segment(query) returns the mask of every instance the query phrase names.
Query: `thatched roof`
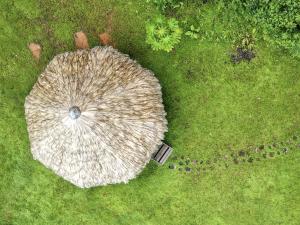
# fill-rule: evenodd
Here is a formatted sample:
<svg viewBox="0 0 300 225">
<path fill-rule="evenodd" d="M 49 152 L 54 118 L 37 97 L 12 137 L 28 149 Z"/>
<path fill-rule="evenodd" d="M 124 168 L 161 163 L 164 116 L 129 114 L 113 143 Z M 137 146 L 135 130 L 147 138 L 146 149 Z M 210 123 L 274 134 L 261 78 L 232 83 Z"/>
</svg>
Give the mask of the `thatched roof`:
<svg viewBox="0 0 300 225">
<path fill-rule="evenodd" d="M 30 93 L 26 98 L 25 105 L 25 112 L 33 157 L 65 179 L 80 187 L 89 187 L 123 182 L 127 182 L 141 172 L 161 143 L 167 130 L 167 123 L 161 95 L 161 88 L 159 83 L 152 72 L 143 68 L 127 56 L 110 47 L 96 47 L 89 50 L 79 50 L 56 55 L 41 75 Z"/>
</svg>

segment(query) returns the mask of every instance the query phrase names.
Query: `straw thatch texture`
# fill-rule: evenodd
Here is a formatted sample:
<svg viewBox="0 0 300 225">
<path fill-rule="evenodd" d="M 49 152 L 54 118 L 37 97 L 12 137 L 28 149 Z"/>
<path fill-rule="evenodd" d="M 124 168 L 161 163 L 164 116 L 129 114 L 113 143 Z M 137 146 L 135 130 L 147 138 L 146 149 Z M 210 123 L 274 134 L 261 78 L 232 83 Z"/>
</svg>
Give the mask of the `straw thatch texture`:
<svg viewBox="0 0 300 225">
<path fill-rule="evenodd" d="M 33 157 L 65 179 L 80 187 L 89 187 L 123 182 L 127 182 L 141 172 L 161 143 L 167 130 L 167 123 L 161 95 L 161 88 L 159 83 L 152 72 L 143 68 L 135 62 L 111 47 L 96 47 L 90 50 L 79 50 L 75 52 L 65 53 L 55 56 L 41 75 L 30 93 L 26 98 L 25 105 L 25 112 Z"/>
</svg>

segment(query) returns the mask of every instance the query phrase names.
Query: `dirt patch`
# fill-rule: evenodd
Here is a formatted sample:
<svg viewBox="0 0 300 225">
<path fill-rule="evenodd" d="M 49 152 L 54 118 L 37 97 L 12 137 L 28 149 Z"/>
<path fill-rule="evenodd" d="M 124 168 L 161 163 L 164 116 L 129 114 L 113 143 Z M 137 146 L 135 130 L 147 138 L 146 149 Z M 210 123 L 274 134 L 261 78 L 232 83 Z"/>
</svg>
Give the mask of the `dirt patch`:
<svg viewBox="0 0 300 225">
<path fill-rule="evenodd" d="M 88 39 L 85 33 L 81 31 L 76 33 L 75 32 L 74 37 L 76 48 L 81 49 L 85 49 L 89 48 Z"/>
<path fill-rule="evenodd" d="M 42 49 L 40 45 L 36 43 L 30 43 L 28 46 L 28 47 L 32 54 L 33 58 L 37 61 L 39 61 L 41 54 Z"/>
<path fill-rule="evenodd" d="M 246 50 L 241 48 L 237 48 L 235 53 L 231 54 L 231 62 L 235 64 L 240 63 L 242 61 L 246 61 L 250 62 L 255 56 L 255 53 L 251 50 Z"/>
</svg>

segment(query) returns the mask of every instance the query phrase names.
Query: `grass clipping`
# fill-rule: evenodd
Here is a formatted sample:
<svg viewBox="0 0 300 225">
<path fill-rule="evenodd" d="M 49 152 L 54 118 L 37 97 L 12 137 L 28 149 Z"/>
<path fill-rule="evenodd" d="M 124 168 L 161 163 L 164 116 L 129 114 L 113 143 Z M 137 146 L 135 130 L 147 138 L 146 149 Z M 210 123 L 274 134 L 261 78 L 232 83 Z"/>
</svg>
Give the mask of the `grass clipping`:
<svg viewBox="0 0 300 225">
<path fill-rule="evenodd" d="M 41 75 L 30 93 L 26 98 L 25 105 L 25 113 L 33 157 L 41 162 L 47 167 L 51 169 L 58 175 L 78 186 L 83 188 L 123 182 L 127 182 L 141 172 L 161 143 L 167 130 L 166 114 L 162 102 L 161 88 L 159 83 L 152 72 L 143 68 L 127 56 L 110 47 L 96 47 L 90 50 L 79 50 L 65 53 L 55 56 Z"/>
</svg>

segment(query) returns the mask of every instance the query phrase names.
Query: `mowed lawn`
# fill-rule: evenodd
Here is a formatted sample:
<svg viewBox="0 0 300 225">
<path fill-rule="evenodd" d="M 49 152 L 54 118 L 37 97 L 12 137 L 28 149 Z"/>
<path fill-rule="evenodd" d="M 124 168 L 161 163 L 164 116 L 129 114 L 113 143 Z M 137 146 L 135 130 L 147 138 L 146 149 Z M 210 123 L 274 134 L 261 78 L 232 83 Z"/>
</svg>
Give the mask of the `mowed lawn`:
<svg viewBox="0 0 300 225">
<path fill-rule="evenodd" d="M 188 225 L 193 224 L 216 225 L 222 224 L 237 225 L 246 224 L 287 225 L 300 224 L 300 151 L 297 147 L 300 141 L 300 60 L 279 49 L 275 49 L 258 40 L 256 44 L 256 57 L 249 63 L 231 64 L 229 54 L 233 45 L 228 41 L 215 41 L 210 39 L 192 40 L 184 37 L 171 53 L 153 51 L 145 42 L 145 21 L 158 13 L 154 6 L 141 0 L 137 1 L 78 1 L 5 0 L 0 2 L 0 224 L 44 225 L 49 224 L 83 225 L 122 224 L 135 225 L 181 224 Z M 174 147 L 173 157 L 162 167 L 151 162 L 138 178 L 126 184 L 113 185 L 88 189 L 80 189 L 60 178 L 31 157 L 24 115 L 24 99 L 47 64 L 56 54 L 74 50 L 73 33 L 82 30 L 87 33 L 91 47 L 99 45 L 98 34 L 109 28 L 116 48 L 132 57 L 145 67 L 151 69 L 161 82 L 169 130 L 165 140 Z M 43 46 L 42 56 L 38 63 L 34 61 L 27 47 L 28 43 L 34 41 Z M 216 29 L 220 32 L 232 28 L 215 17 L 218 26 L 212 26 L 209 19 L 203 22 L 202 29 Z M 233 161 L 242 149 L 251 149 L 252 161 L 247 158 L 237 164 Z M 202 18 L 210 18 L 214 15 L 215 5 L 208 3 L 203 10 Z M 183 12 L 188 17 L 190 12 L 201 6 L 189 3 Z M 187 172 L 181 162 L 186 163 L 186 159 L 193 161 L 192 171 Z M 263 152 L 274 150 L 277 156 L 263 156 Z M 253 153 L 257 146 L 262 153 Z M 171 162 L 175 169 L 170 169 Z"/>
</svg>

